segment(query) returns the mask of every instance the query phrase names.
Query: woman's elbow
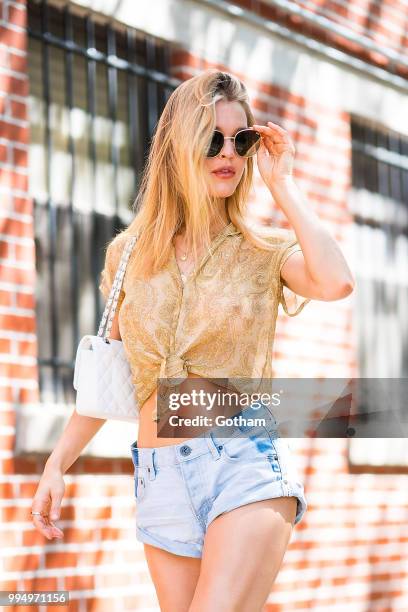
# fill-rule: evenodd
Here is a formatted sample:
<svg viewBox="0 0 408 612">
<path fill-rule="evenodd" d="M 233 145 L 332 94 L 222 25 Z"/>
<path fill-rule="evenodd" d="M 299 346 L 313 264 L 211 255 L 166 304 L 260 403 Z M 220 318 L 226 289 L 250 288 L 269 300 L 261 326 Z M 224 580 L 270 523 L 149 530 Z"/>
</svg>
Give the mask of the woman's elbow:
<svg viewBox="0 0 408 612">
<path fill-rule="evenodd" d="M 326 301 L 331 301 L 343 299 L 349 296 L 353 292 L 355 285 L 355 281 L 352 277 L 347 279 L 343 282 L 335 285 L 329 285 L 325 286 L 322 290 L 322 299 Z"/>
</svg>

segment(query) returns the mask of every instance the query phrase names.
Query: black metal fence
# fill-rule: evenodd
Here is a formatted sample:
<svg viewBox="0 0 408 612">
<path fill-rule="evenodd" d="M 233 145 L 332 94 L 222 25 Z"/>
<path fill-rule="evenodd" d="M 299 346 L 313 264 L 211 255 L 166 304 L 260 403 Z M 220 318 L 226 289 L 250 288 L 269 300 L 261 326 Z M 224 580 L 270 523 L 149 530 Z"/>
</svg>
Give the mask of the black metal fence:
<svg viewBox="0 0 408 612">
<path fill-rule="evenodd" d="M 39 354 L 40 391 L 42 401 L 60 403 L 75 402 L 72 380 L 76 347 L 82 334 L 96 332 L 103 305 L 98 285 L 106 244 L 115 233 L 128 224 L 133 216 L 131 206 L 136 195 L 152 132 L 168 98 L 179 82 L 169 76 L 169 44 L 129 28 L 100 21 L 100 16 L 73 13 L 73 5 L 60 9 L 43 2 L 28 1 L 28 12 L 31 147 L 30 152 L 30 188 L 34 201 L 37 281 L 37 330 Z"/>
</svg>

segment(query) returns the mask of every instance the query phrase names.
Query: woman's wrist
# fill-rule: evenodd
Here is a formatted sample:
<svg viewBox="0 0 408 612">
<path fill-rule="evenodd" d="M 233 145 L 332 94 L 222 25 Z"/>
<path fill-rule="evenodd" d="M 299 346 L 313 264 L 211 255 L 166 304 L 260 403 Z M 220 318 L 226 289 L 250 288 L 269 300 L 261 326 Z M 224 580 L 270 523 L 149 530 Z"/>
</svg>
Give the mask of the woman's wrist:
<svg viewBox="0 0 408 612">
<path fill-rule="evenodd" d="M 61 462 L 61 461 L 58 460 L 52 457 L 52 454 L 47 460 L 44 467 L 44 473 L 57 473 L 64 474 L 65 470 Z"/>
</svg>

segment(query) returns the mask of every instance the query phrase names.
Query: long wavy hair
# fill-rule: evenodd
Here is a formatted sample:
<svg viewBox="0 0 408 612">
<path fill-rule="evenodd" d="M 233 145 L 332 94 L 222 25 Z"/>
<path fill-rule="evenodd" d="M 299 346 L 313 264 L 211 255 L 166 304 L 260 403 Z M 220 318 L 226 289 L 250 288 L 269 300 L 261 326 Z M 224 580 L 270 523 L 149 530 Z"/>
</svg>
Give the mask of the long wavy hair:
<svg viewBox="0 0 408 612">
<path fill-rule="evenodd" d="M 172 93 L 165 106 L 153 134 L 148 157 L 142 174 L 140 188 L 133 205 L 135 216 L 129 225 L 117 235 L 139 236 L 134 248 L 130 274 L 134 277 L 147 278 L 159 271 L 168 260 L 172 246 L 172 239 L 177 232 L 184 229 L 188 249 L 192 251 L 196 261 L 199 246 L 208 249 L 211 242 L 210 225 L 214 219 L 221 219 L 219 210 L 213 197 L 209 194 L 204 171 L 204 160 L 216 123 L 215 102 L 222 100 L 240 103 L 245 112 L 249 126 L 255 124 L 246 87 L 238 78 L 229 73 L 210 68 L 180 84 Z M 244 221 L 247 202 L 252 183 L 254 162 L 252 157 L 247 159 L 241 179 L 232 195 L 226 198 L 225 205 L 227 214 L 236 227 L 252 242 L 264 248 L 271 246 L 248 228 Z"/>
</svg>

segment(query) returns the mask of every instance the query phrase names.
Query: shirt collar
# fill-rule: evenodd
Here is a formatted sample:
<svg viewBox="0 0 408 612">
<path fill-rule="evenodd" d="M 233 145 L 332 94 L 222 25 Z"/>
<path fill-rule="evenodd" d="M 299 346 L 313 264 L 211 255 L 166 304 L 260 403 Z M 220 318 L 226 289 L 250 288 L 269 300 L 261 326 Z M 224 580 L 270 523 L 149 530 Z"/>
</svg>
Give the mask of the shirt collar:
<svg viewBox="0 0 408 612">
<path fill-rule="evenodd" d="M 241 233 L 241 232 L 235 225 L 232 221 L 225 227 L 225 232 L 224 230 L 223 235 L 233 235 Z"/>
</svg>

